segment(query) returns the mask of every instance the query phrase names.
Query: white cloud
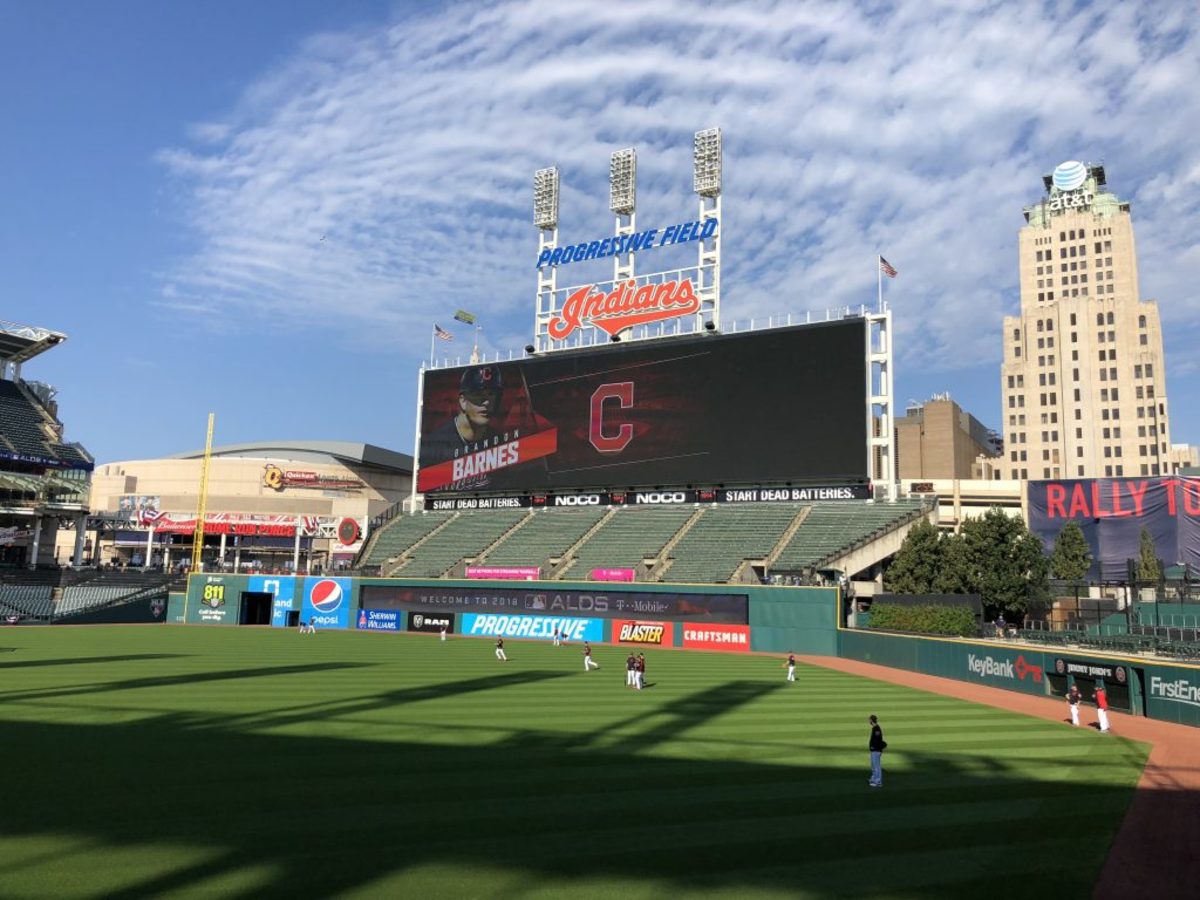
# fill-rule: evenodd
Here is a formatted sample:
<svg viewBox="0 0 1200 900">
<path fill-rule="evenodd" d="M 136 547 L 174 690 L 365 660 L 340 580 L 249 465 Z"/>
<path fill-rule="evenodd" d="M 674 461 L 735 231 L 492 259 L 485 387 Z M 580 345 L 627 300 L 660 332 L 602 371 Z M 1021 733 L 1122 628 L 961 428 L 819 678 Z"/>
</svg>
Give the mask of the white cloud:
<svg viewBox="0 0 1200 900">
<path fill-rule="evenodd" d="M 718 123 L 725 131 L 723 312 L 728 319 L 874 301 L 877 249 L 901 270 L 890 288 L 904 359 L 952 369 L 998 363 L 1000 317 L 1015 310 L 1020 209 L 1039 198 L 1042 174 L 1066 157 L 1106 163 L 1112 190 L 1134 202 L 1144 296 L 1159 298 L 1167 327 L 1179 335 L 1200 325 L 1200 298 L 1190 287 L 1200 248 L 1191 223 L 1200 209 L 1200 153 L 1190 131 L 1200 116 L 1200 47 L 1192 20 L 1167 3 L 1078 8 L 1076 4 L 841 3 L 565 4 L 530 2 L 467 4 L 381 26 L 313 37 L 287 64 L 247 87 L 242 103 L 216 123 L 193 125 L 195 146 L 165 149 L 159 158 L 185 189 L 185 215 L 199 248 L 170 272 L 162 302 L 179 308 L 325 325 L 424 352 L 430 325 L 460 306 L 477 312 L 497 342 L 528 333 L 532 320 L 534 230 L 530 224 L 532 172 L 551 162 L 563 169 L 563 239 L 587 239 L 607 232 L 607 156 L 629 144 L 639 148 L 639 222 L 653 227 L 691 214 L 691 133 Z M 660 250 L 664 267 L 683 258 Z M 645 256 L 639 270 L 659 267 Z"/>
</svg>

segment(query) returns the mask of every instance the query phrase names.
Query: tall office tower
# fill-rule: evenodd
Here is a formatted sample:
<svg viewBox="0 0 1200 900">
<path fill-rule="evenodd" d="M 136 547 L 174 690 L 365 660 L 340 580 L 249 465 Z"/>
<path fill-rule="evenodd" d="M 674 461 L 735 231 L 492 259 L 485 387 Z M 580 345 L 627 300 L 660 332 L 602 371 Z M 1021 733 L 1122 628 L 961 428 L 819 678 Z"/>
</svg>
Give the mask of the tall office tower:
<svg viewBox="0 0 1200 900">
<path fill-rule="evenodd" d="M 1023 211 L 1027 223 L 1019 233 L 1020 315 L 1004 318 L 1004 349 L 1001 376 L 1005 446 L 1004 474 L 1014 479 L 1132 476 L 1166 474 L 1170 443 L 1161 328 L 1156 302 L 1140 300 L 1130 205 L 1107 190 L 1104 167 L 1072 161 L 1063 163 L 1043 179 L 1046 193 L 1041 200 Z"/>
</svg>

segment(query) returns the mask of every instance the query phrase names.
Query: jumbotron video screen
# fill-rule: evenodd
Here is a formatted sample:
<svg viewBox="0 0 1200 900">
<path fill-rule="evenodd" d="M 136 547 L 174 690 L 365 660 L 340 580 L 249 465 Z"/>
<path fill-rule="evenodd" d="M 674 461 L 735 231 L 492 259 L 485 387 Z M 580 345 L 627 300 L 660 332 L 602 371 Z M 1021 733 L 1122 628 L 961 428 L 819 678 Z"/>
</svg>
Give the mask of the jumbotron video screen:
<svg viewBox="0 0 1200 900">
<path fill-rule="evenodd" d="M 868 407 L 865 319 L 857 319 L 731 335 L 710 335 L 554 353 L 515 361 L 427 371 L 423 385 L 418 491 L 429 494 L 532 492 L 556 489 L 701 484 L 742 484 L 791 481 L 832 483 L 867 479 Z"/>
</svg>

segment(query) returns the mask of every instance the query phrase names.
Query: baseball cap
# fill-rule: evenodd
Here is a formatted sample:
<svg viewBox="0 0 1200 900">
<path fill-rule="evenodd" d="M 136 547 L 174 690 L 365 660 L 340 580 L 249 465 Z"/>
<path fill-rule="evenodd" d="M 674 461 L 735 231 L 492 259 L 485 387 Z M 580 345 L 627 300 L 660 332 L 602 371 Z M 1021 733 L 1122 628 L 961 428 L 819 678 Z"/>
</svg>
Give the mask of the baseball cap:
<svg viewBox="0 0 1200 900">
<path fill-rule="evenodd" d="M 500 392 L 503 388 L 501 374 L 498 366 L 475 366 L 464 370 L 460 383 L 460 393 L 481 393 Z"/>
</svg>

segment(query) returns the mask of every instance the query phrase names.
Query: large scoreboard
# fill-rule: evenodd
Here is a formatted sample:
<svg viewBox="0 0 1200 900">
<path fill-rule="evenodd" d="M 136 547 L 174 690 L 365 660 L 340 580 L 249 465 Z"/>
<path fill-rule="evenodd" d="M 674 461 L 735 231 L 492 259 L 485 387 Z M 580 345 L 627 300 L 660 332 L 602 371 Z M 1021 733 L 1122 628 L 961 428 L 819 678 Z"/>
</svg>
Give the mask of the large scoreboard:
<svg viewBox="0 0 1200 900">
<path fill-rule="evenodd" d="M 561 351 L 514 361 L 428 371 L 424 376 L 420 425 L 418 491 L 429 495 L 507 493 L 571 489 L 630 489 L 664 486 L 787 483 L 845 483 L 868 481 L 869 391 L 866 319 L 855 319 L 729 335 L 716 334 L 624 344 L 582 351 Z"/>
</svg>

